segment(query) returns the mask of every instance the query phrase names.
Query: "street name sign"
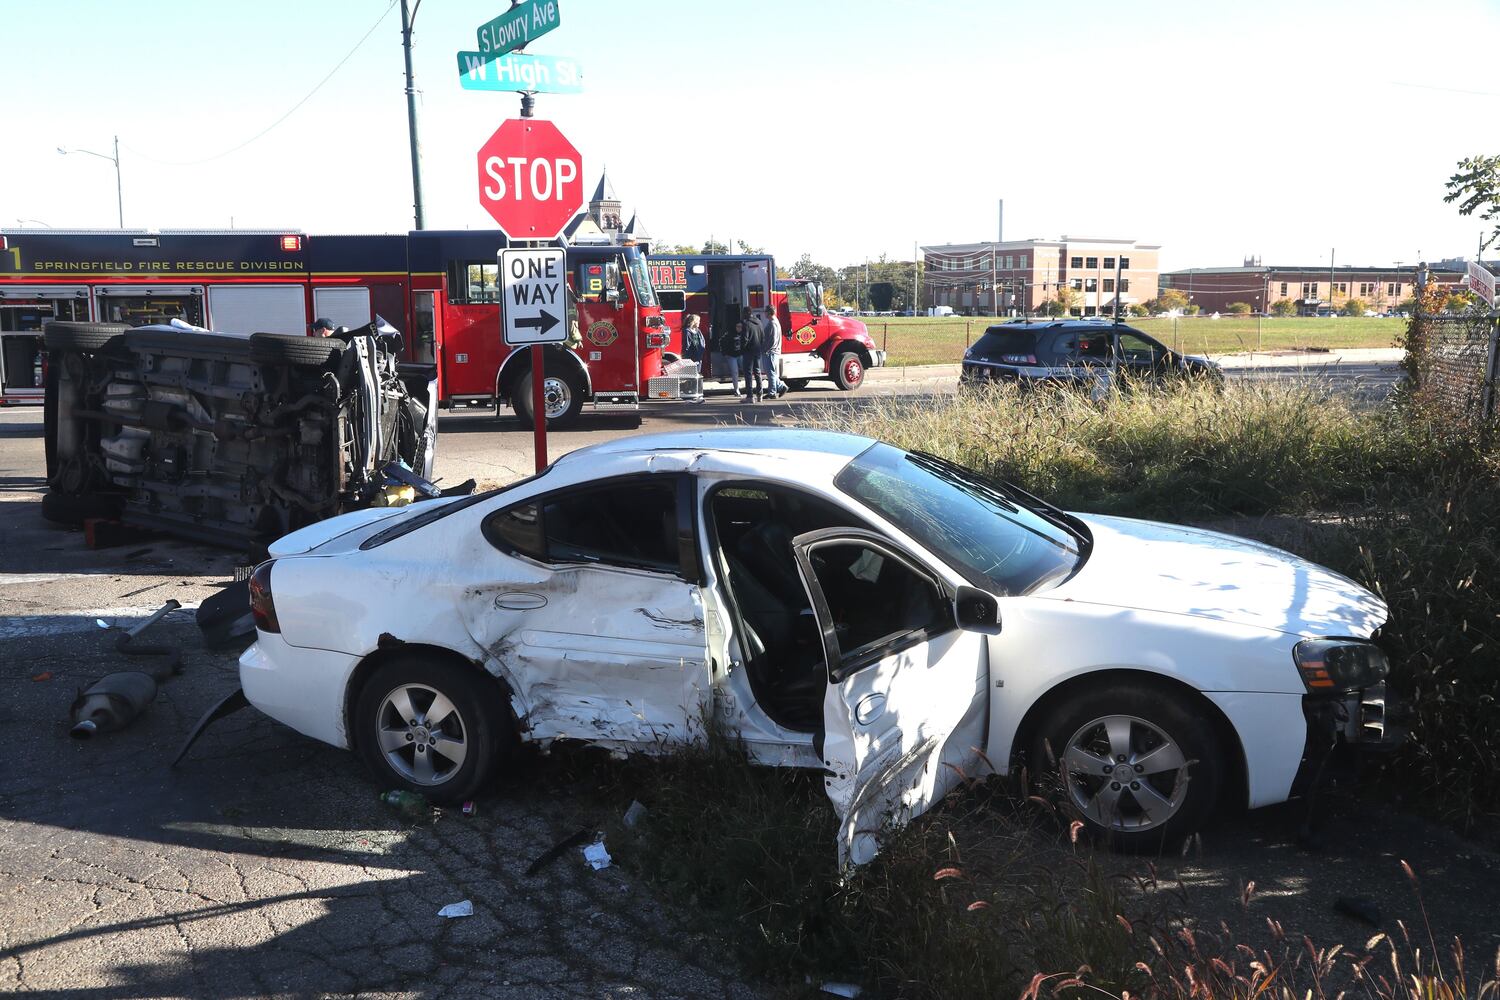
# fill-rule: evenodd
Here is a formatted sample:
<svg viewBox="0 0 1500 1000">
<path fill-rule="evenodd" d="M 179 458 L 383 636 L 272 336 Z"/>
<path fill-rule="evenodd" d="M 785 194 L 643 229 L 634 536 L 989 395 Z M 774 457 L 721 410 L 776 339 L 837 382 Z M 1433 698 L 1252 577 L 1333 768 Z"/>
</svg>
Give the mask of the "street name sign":
<svg viewBox="0 0 1500 1000">
<path fill-rule="evenodd" d="M 500 251 L 499 260 L 502 282 L 504 344 L 512 347 L 564 342 L 567 338 L 566 309 L 566 269 L 565 250 L 558 248 L 508 249 Z"/>
<path fill-rule="evenodd" d="M 480 149 L 477 158 L 480 202 L 511 240 L 553 240 L 575 216 L 583 203 L 582 157 L 551 121 L 528 118 L 506 120 Z"/>
<path fill-rule="evenodd" d="M 477 29 L 478 49 L 483 56 L 492 59 L 525 45 L 560 25 L 560 13 L 557 0 L 524 0 Z"/>
<path fill-rule="evenodd" d="M 1487 307 L 1494 308 L 1497 294 L 1496 278 L 1486 267 L 1475 261 L 1469 261 L 1467 268 L 1467 287 L 1479 297 Z"/>
<path fill-rule="evenodd" d="M 565 57 L 509 53 L 496 58 L 481 52 L 461 51 L 457 53 L 461 85 L 464 89 L 477 90 L 563 94 L 582 93 L 582 72 L 580 63 L 575 59 Z"/>
</svg>

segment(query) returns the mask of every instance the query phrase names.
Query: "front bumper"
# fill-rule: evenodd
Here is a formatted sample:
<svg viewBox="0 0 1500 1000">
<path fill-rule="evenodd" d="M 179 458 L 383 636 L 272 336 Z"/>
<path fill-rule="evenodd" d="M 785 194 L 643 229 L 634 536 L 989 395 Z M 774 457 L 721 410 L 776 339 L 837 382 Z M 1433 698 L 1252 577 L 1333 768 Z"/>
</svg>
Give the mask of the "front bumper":
<svg viewBox="0 0 1500 1000">
<path fill-rule="evenodd" d="M 1406 729 L 1392 720 L 1392 704 L 1385 682 L 1364 689 L 1333 696 L 1304 696 L 1303 710 L 1307 726 L 1306 750 L 1293 783 L 1293 794 L 1305 793 L 1326 764 L 1339 758 L 1389 753 L 1400 747 L 1406 738 Z"/>
<path fill-rule="evenodd" d="M 869 351 L 870 357 L 870 363 L 869 367 L 874 368 L 884 367 L 887 363 L 887 351 L 880 349 L 874 349 Z"/>
</svg>

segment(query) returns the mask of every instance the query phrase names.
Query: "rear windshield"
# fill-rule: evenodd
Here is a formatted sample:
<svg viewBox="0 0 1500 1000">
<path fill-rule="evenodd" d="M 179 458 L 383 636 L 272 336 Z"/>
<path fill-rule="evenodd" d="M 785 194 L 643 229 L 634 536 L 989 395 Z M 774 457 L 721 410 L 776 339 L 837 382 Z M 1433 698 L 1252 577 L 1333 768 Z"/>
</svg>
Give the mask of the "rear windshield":
<svg viewBox="0 0 1500 1000">
<path fill-rule="evenodd" d="M 997 327 L 992 327 L 973 345 L 973 353 L 980 356 L 999 355 L 1031 355 L 1036 352 L 1037 338 L 1036 334 L 1030 331 Z"/>
</svg>

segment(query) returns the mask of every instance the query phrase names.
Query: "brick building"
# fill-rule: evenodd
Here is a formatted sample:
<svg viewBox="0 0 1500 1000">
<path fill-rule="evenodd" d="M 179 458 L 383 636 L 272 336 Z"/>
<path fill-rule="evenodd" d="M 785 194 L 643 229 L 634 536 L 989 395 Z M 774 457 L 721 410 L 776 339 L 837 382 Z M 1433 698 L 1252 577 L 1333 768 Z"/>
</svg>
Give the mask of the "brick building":
<svg viewBox="0 0 1500 1000">
<path fill-rule="evenodd" d="M 1270 312 L 1277 301 L 1290 300 L 1299 316 L 1340 311 L 1352 298 L 1364 302 L 1367 309 L 1377 312 L 1391 312 L 1414 294 L 1416 267 L 1334 267 L 1301 267 L 1269 266 L 1253 263 L 1238 267 L 1196 268 L 1162 273 L 1160 287 L 1181 290 L 1202 313 L 1227 312 L 1231 302 L 1246 302 L 1254 312 Z M 1464 271 L 1431 267 L 1431 278 L 1442 285 L 1462 285 Z"/>
<path fill-rule="evenodd" d="M 1064 236 L 1056 240 L 1029 240 L 924 246 L 923 308 L 946 306 L 965 315 L 1010 315 L 1039 313 L 1048 301 L 1056 298 L 1059 285 L 1072 290 L 1070 314 L 1077 316 L 1110 315 L 1117 295 L 1123 313 L 1130 304 L 1143 303 L 1157 296 L 1159 246 L 1128 239 L 1093 239 Z"/>
</svg>

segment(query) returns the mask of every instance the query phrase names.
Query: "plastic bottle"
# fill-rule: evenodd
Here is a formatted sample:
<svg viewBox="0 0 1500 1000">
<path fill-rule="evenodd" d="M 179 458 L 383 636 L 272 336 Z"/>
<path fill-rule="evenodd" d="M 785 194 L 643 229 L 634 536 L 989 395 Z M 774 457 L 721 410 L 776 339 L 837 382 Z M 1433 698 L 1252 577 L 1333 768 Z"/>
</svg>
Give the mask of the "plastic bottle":
<svg viewBox="0 0 1500 1000">
<path fill-rule="evenodd" d="M 418 793 L 402 789 L 397 789 L 381 793 L 379 797 L 380 801 L 393 808 L 409 819 L 418 819 L 430 813 L 430 805 L 426 797 Z"/>
</svg>

